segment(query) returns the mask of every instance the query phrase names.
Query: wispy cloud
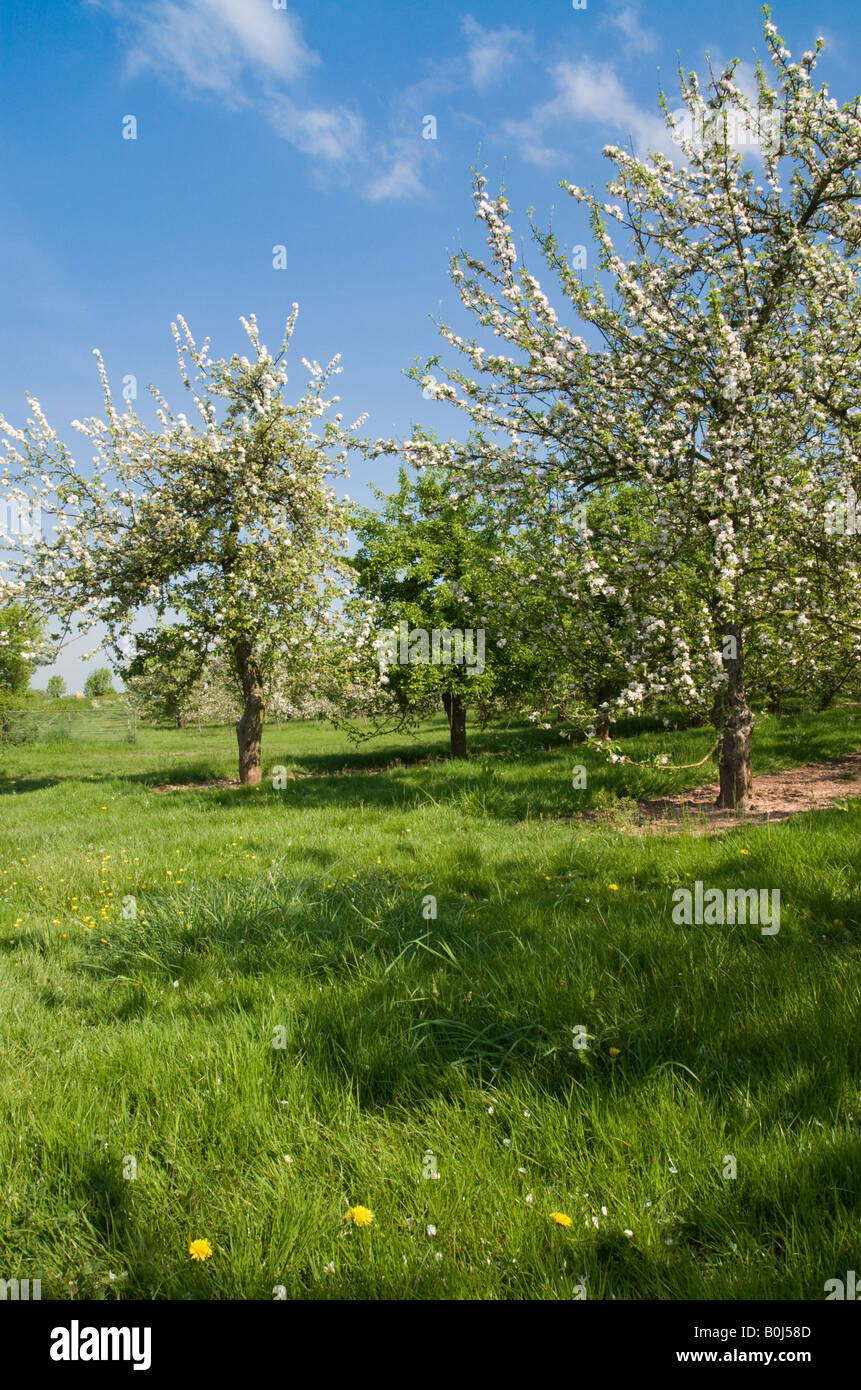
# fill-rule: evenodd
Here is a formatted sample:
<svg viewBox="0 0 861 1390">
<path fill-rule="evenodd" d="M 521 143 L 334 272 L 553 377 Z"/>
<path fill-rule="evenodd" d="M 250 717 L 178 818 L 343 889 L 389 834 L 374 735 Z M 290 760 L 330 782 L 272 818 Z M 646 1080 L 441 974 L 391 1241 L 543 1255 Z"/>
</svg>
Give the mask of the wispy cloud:
<svg viewBox="0 0 861 1390">
<path fill-rule="evenodd" d="M 658 48 L 659 40 L 655 31 L 643 27 L 640 22 L 640 5 L 638 0 L 624 4 L 606 14 L 606 21 L 623 35 L 625 41 L 623 45 L 627 56 L 633 53 L 642 54 L 653 52 Z"/>
<path fill-rule="evenodd" d="M 313 158 L 335 164 L 362 158 L 365 134 L 362 117 L 341 103 L 309 105 L 297 101 L 285 88 L 321 64 L 320 56 L 309 48 L 303 39 L 299 20 L 287 9 L 275 9 L 269 0 L 158 0 L 146 7 L 129 8 L 118 0 L 89 0 L 130 25 L 126 58 L 129 75 L 151 70 L 162 79 L 194 93 L 216 96 L 231 107 L 250 106 L 257 110 L 281 138 Z"/>
<path fill-rule="evenodd" d="M 549 70 L 556 91 L 548 101 L 537 106 L 525 120 L 506 122 L 504 131 L 519 141 L 522 158 L 539 165 L 549 165 L 570 153 L 573 147 L 572 122 L 592 124 L 617 133 L 622 140 L 631 136 L 636 150 L 657 149 L 668 152 L 676 149 L 660 114 L 643 108 L 630 96 L 611 65 L 584 59 L 577 62 L 565 61 Z"/>
<path fill-rule="evenodd" d="M 388 199 L 399 200 L 420 196 L 426 192 L 421 176 L 422 152 L 409 141 L 403 140 L 390 156 L 388 168 L 370 181 L 365 190 L 365 196 L 371 201 L 380 201 Z"/>
<path fill-rule="evenodd" d="M 508 74 L 520 55 L 532 48 L 531 36 L 522 31 L 508 27 L 492 30 L 486 29 L 469 14 L 462 23 L 462 32 L 469 42 L 465 57 L 472 86 L 481 93 L 499 82 Z"/>
<path fill-rule="evenodd" d="M 440 102 L 457 94 L 485 91 L 504 80 L 520 60 L 534 56 L 534 42 L 530 33 L 510 27 L 487 29 L 468 14 L 461 24 L 461 33 L 466 42 L 464 50 L 441 62 L 427 63 L 425 76 L 400 92 L 394 101 L 390 127 L 392 133 L 390 143 L 377 153 L 384 161 L 383 171 L 373 176 L 363 192 L 371 200 L 416 198 L 428 193 L 422 176 L 427 167 L 441 156 L 436 138 L 422 139 L 422 126 L 429 116 L 440 117 Z M 450 121 L 453 114 L 449 105 L 448 114 Z"/>
<path fill-rule="evenodd" d="M 277 134 L 305 153 L 335 163 L 360 157 L 364 146 L 364 123 L 362 117 L 342 105 L 331 107 L 304 108 L 285 95 L 276 93 L 262 107 L 267 120 Z"/>
<path fill-rule="evenodd" d="M 287 82 L 321 62 L 303 41 L 298 19 L 287 10 L 275 10 L 268 0 L 158 0 L 149 6 L 122 6 L 120 12 L 124 24 L 130 25 L 131 37 L 127 58 L 131 73 L 151 68 L 164 78 L 183 81 L 193 88 L 211 91 L 237 103 L 244 100 L 243 80 L 250 68 Z"/>
</svg>

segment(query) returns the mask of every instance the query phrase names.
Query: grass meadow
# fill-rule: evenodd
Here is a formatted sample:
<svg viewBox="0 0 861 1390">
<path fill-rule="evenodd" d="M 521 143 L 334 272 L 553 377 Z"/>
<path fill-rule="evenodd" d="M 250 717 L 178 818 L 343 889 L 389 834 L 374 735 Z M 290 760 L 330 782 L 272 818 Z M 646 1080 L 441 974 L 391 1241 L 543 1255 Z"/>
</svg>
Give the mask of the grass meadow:
<svg viewBox="0 0 861 1390">
<path fill-rule="evenodd" d="M 825 1281 L 858 1266 L 861 1171 L 861 803 L 708 836 L 636 833 L 632 802 L 714 779 L 713 764 L 683 773 L 608 764 L 550 730 L 496 725 L 474 735 L 467 763 L 446 761 L 447 726 L 439 719 L 406 736 L 356 746 L 324 723 L 267 727 L 263 758 L 293 774 L 282 789 L 186 786 L 236 775 L 232 729 L 140 730 L 137 744 L 32 743 L 0 751 L 0 1180 L 3 1189 L 0 1274 L 43 1279 L 43 1299 L 272 1299 L 280 1287 L 290 1299 L 571 1299 L 584 1284 L 590 1299 L 822 1299 Z M 858 748 L 858 722 L 842 710 L 761 721 L 754 738 L 754 773 L 797 766 Z M 769 937 L 751 925 L 675 925 L 671 893 L 698 880 L 717 887 L 780 888 L 780 933 Z M 678 764 L 703 757 L 713 734 L 642 719 L 618 726 L 623 749 L 641 761 L 665 751 Z M 191 1261 L 189 1241 L 208 1240 L 212 1257 Z M 367 1227 L 344 1218 L 355 1205 L 374 1212 Z M 587 788 L 572 789 L 573 764 L 587 766 Z"/>
</svg>

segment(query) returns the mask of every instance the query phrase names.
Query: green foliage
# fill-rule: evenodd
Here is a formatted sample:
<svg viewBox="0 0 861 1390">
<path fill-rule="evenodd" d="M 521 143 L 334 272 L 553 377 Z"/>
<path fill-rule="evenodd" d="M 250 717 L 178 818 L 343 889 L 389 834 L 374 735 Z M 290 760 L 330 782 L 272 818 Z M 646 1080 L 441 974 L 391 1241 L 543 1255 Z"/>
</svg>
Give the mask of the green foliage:
<svg viewBox="0 0 861 1390">
<path fill-rule="evenodd" d="M 544 676 L 542 661 L 546 654 L 534 641 L 534 633 L 521 630 L 505 612 L 502 590 L 508 551 L 515 549 L 515 531 L 489 497 L 479 491 L 459 492 L 443 470 L 424 470 L 413 479 L 401 467 L 397 492 L 387 496 L 375 490 L 383 506 L 362 511 L 355 522 L 360 546 L 352 562 L 358 574 L 358 593 L 376 604 L 376 630 L 395 630 L 406 624 L 403 652 L 398 638 L 396 658 L 389 656 L 382 679 L 386 690 L 382 710 L 391 702 L 404 717 L 420 717 L 438 709 L 441 699 L 453 697 L 485 721 L 492 712 L 529 698 Z M 405 661 L 411 632 L 436 633 L 464 633 L 464 661 L 446 660 L 440 639 L 441 660 L 427 659 L 417 638 L 413 647 L 418 660 Z M 525 527 L 516 534 L 522 544 Z"/>
<path fill-rule="evenodd" d="M 47 695 L 53 699 L 58 699 L 63 697 L 66 692 L 66 683 L 63 677 L 59 675 L 55 675 L 49 678 L 47 685 Z"/>
<path fill-rule="evenodd" d="M 84 695 L 91 698 L 115 693 L 112 684 L 111 671 L 106 667 L 96 669 L 87 676 L 84 687 Z"/>
<path fill-rule="evenodd" d="M 120 671 L 126 688 L 137 702 L 143 715 L 165 718 L 176 723 L 183 722 L 191 693 L 207 663 L 207 650 L 190 646 L 186 630 L 176 625 L 165 625 L 136 635 L 132 655 L 120 664 Z"/>
<path fill-rule="evenodd" d="M 39 645 L 42 637 L 43 623 L 27 606 L 18 602 L 10 602 L 0 609 L 0 698 L 20 695 L 26 692 L 32 675 L 38 663 L 37 658 Z"/>
</svg>

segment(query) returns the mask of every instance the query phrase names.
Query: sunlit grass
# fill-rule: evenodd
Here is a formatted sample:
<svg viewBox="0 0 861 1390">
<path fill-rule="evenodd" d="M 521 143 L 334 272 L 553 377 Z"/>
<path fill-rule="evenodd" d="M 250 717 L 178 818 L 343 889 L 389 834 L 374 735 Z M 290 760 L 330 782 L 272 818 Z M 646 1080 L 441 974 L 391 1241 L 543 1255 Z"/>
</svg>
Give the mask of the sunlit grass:
<svg viewBox="0 0 861 1390">
<path fill-rule="evenodd" d="M 679 775 L 603 764 L 550 731 L 514 728 L 477 734 L 469 763 L 444 762 L 445 728 L 438 720 L 412 745 L 402 737 L 356 749 L 324 724 L 267 729 L 266 764 L 335 775 L 296 778 L 285 788 L 155 791 L 157 785 L 233 776 L 231 731 L 144 732 L 134 749 L 14 749 L 2 755 L 3 856 L 0 865 L 0 1164 L 4 1193 L 2 1277 L 43 1278 L 43 1297 L 271 1298 L 277 1285 L 294 1298 L 569 1298 L 584 1274 L 589 1298 L 822 1298 L 824 1281 L 856 1266 L 861 1177 L 860 891 L 859 804 L 715 837 L 639 837 L 574 814 L 710 779 L 713 768 Z M 698 879 L 719 887 L 780 887 L 781 932 L 769 938 L 751 926 L 675 926 L 671 892 Z M 758 733 L 759 772 L 847 752 L 859 742 L 847 711 L 764 722 Z M 701 758 L 711 733 L 652 727 L 621 729 L 630 757 Z M 588 788 L 572 790 L 573 763 L 589 767 Z M 192 1260 L 189 1242 L 209 1240 L 213 1255 Z M 356 1206 L 374 1213 L 367 1227 L 343 1217 Z M 586 1029 L 588 1049 L 574 1047 L 575 1028 Z M 731 1155 L 738 1177 L 722 1176 Z"/>
</svg>

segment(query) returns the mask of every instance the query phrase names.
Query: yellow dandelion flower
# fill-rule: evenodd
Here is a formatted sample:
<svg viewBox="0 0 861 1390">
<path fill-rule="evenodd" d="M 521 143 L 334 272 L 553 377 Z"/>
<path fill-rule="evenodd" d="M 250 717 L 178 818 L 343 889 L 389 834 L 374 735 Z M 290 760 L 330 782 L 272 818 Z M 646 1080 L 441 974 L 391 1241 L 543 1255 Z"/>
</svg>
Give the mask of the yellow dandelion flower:
<svg viewBox="0 0 861 1390">
<path fill-rule="evenodd" d="M 613 891 L 618 891 L 618 885 L 612 883 L 609 885 L 609 889 Z"/>
<path fill-rule="evenodd" d="M 204 1261 L 212 1256 L 213 1252 L 210 1243 L 207 1239 L 198 1239 L 189 1242 L 189 1253 L 192 1259 L 198 1261 Z"/>
<path fill-rule="evenodd" d="M 550 1215 L 550 1219 L 562 1227 L 570 1227 L 572 1224 L 572 1218 L 565 1214 L 560 1212 L 552 1212 Z"/>
<path fill-rule="evenodd" d="M 612 1047 L 609 1050 L 609 1054 L 612 1056 L 617 1056 L 621 1054 L 621 1049 Z"/>
<path fill-rule="evenodd" d="M 352 1221 L 355 1226 L 360 1227 L 365 1227 L 371 1225 L 374 1219 L 373 1213 L 367 1208 L 361 1205 L 357 1205 L 348 1209 L 344 1216 L 345 1220 Z"/>
</svg>

